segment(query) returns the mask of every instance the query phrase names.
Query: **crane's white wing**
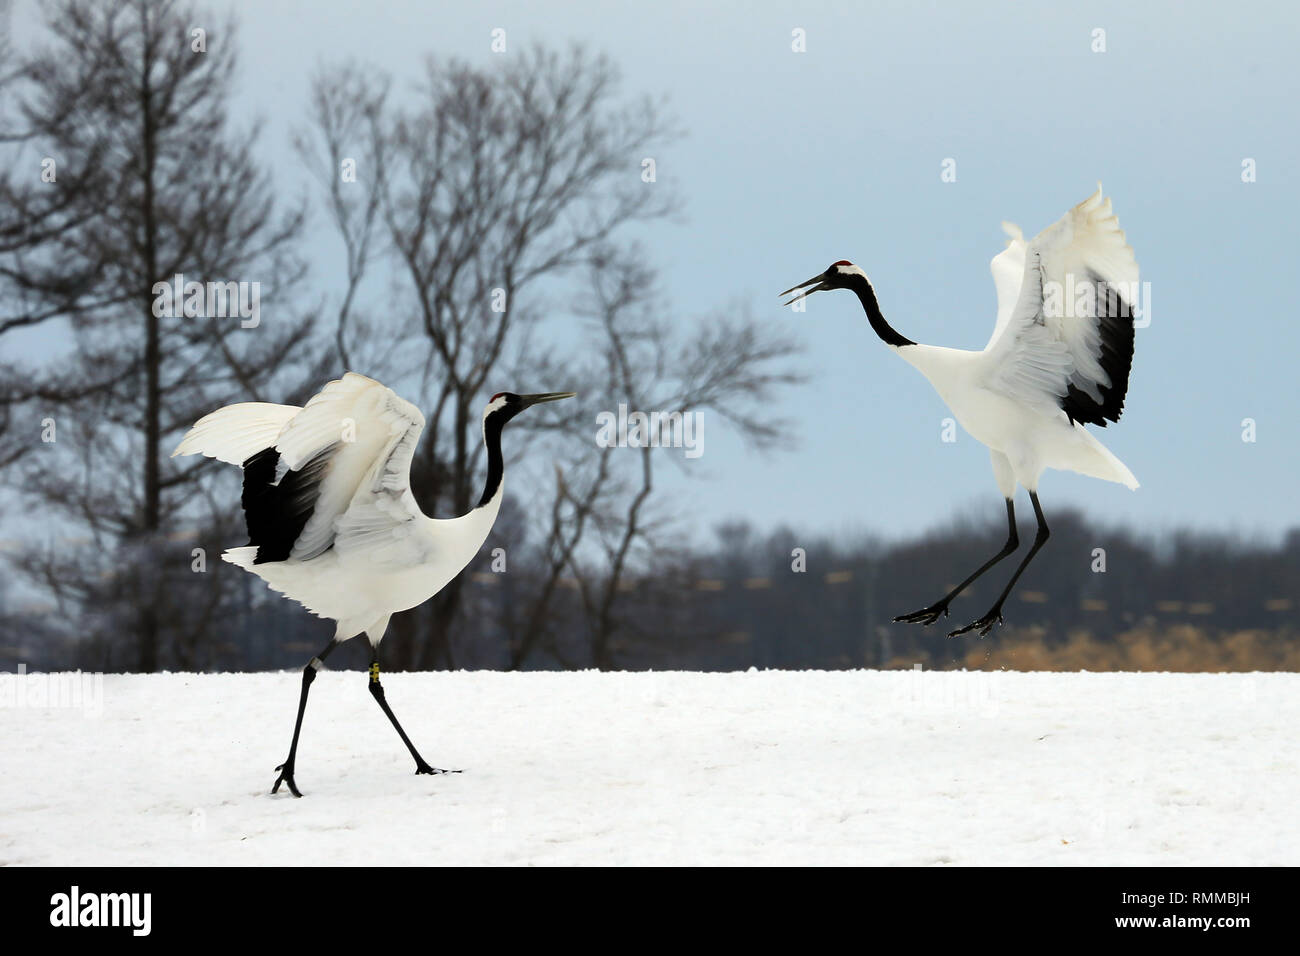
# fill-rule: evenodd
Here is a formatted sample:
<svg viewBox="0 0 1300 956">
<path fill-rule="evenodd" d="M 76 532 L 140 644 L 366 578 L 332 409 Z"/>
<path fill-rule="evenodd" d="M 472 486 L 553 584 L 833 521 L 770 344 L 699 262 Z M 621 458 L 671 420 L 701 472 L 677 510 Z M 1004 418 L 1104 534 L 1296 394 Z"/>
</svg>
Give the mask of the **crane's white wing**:
<svg viewBox="0 0 1300 956">
<path fill-rule="evenodd" d="M 350 372 L 325 387 L 287 424 L 275 447 L 280 456 L 279 475 L 298 471 L 313 462 L 323 462 L 312 511 L 289 555 L 292 560 L 309 560 L 333 546 L 341 560 L 384 566 L 409 566 L 422 562 L 431 543 L 423 531 L 426 521 L 409 490 L 409 469 L 425 420 L 420 410 L 375 380 Z"/>
<path fill-rule="evenodd" d="M 409 488 L 410 465 L 424 425 L 424 417 L 415 406 L 386 389 L 390 398 L 382 414 L 389 428 L 388 441 L 352 498 L 348 508 L 336 521 L 334 546 L 343 561 L 399 570 L 430 563 L 434 557 L 434 542 L 429 533 L 430 521 L 423 515 Z"/>
<path fill-rule="evenodd" d="M 999 294 L 999 321 L 985 352 L 989 369 L 987 386 L 1028 405 L 1062 408 L 1071 420 L 1102 425 L 1117 420 L 1122 412 L 1131 364 L 1134 336 L 1131 304 L 1137 291 L 1138 267 L 1130 246 L 1099 186 L 1098 191 L 1032 240 L 1024 250 L 1024 266 L 1015 303 L 1004 321 L 1002 313 L 1005 278 L 998 279 L 1014 261 L 1015 242 L 993 262 Z"/>
<path fill-rule="evenodd" d="M 1009 238 L 1006 249 L 990 261 L 990 268 L 995 284 L 998 302 L 997 321 L 988 345 L 997 340 L 1009 321 L 1018 297 L 1024 276 L 1026 244 L 1019 226 L 1005 221 L 1001 225 Z"/>
<path fill-rule="evenodd" d="M 301 407 L 257 402 L 248 402 L 225 406 L 199 419 L 187 433 L 172 453 L 172 457 L 200 454 L 240 466 L 253 455 L 273 445 L 289 421 L 301 411 Z"/>
</svg>

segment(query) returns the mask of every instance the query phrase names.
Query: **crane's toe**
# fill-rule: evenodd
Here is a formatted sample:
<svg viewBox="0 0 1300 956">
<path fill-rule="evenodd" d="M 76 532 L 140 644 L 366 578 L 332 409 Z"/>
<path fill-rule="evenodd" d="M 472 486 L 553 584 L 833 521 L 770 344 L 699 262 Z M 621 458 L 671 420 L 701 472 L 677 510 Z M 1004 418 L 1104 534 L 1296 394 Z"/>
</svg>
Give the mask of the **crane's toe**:
<svg viewBox="0 0 1300 956">
<path fill-rule="evenodd" d="M 294 769 L 292 764 L 283 764 L 274 769 L 280 772 L 271 792 L 273 794 L 277 793 L 282 784 L 286 785 L 295 798 L 301 798 L 302 794 L 297 787 L 294 778 Z"/>
<path fill-rule="evenodd" d="M 447 770 L 433 767 L 422 761 L 417 764 L 415 774 L 438 774 L 461 773 L 461 770 Z"/>
<path fill-rule="evenodd" d="M 893 620 L 897 623 L 918 623 L 928 626 L 932 624 L 942 616 L 946 617 L 949 613 L 948 604 L 941 603 L 913 612 L 897 616 Z"/>
<path fill-rule="evenodd" d="M 985 615 L 977 620 L 963 627 L 948 633 L 950 638 L 978 629 L 981 636 L 987 635 L 994 626 L 1002 624 L 1003 620 L 999 606 L 992 609 Z"/>
</svg>

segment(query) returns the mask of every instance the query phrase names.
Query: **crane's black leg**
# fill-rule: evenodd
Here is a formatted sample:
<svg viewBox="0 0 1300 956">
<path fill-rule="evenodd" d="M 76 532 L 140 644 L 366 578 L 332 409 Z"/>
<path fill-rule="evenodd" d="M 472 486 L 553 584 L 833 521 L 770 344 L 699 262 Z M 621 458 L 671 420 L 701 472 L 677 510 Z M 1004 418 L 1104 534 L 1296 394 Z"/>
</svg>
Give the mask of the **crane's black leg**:
<svg viewBox="0 0 1300 956">
<path fill-rule="evenodd" d="M 304 714 L 310 686 L 323 662 L 336 645 L 336 640 L 331 640 L 329 644 L 304 668 L 300 700 L 289 754 L 285 762 L 276 768 L 280 773 L 270 793 L 275 794 L 283 783 L 296 798 L 302 796 L 295 783 L 294 776 L 296 753 Z"/>
<path fill-rule="evenodd" d="M 372 657 L 369 673 L 369 690 L 394 727 L 416 762 L 416 774 L 439 774 L 452 772 L 457 773 L 462 771 L 447 771 L 430 766 L 420 755 L 406 734 L 386 701 L 385 693 L 379 679 L 379 665 L 377 649 L 372 647 Z"/>
<path fill-rule="evenodd" d="M 895 617 L 894 622 L 932 624 L 941 616 L 948 616 L 950 602 L 968 586 L 997 563 L 1016 550 L 1019 544 L 1012 499 L 1008 498 L 1006 504 L 1009 532 L 1007 542 L 1000 551 L 941 599 L 928 607 L 917 611 Z"/>
<path fill-rule="evenodd" d="M 1050 533 L 1036 493 L 1030 491 L 1030 498 L 1033 505 L 1038 525 L 1033 544 L 990 611 L 981 618 L 964 627 L 949 633 L 950 638 L 972 630 L 979 629 L 981 635 L 987 634 L 995 624 L 1002 623 L 1001 609 L 1004 603 L 1021 575 L 1038 551 L 1048 539 Z"/>
</svg>

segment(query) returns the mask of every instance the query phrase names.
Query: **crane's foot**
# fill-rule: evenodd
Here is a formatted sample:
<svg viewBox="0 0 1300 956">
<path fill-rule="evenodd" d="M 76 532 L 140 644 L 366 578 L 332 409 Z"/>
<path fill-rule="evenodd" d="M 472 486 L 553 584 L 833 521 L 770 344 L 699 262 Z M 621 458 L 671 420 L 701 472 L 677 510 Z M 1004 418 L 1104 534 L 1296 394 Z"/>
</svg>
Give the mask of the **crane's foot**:
<svg viewBox="0 0 1300 956">
<path fill-rule="evenodd" d="M 276 768 L 280 773 L 275 783 L 271 792 L 273 794 L 277 793 L 281 785 L 285 784 L 294 797 L 301 798 L 302 794 L 297 787 L 294 778 L 294 767 L 292 762 L 280 765 Z"/>
<path fill-rule="evenodd" d="M 948 603 L 940 602 L 924 609 L 897 616 L 892 620 L 897 623 L 918 623 L 928 626 L 932 624 L 942 616 L 946 617 L 949 613 Z"/>
<path fill-rule="evenodd" d="M 461 773 L 461 770 L 446 770 L 433 767 L 421 760 L 417 764 L 415 772 L 417 775 L 424 774 L 438 774 Z"/>
<path fill-rule="evenodd" d="M 950 638 L 978 629 L 981 636 L 987 635 L 994 626 L 1003 623 L 1000 604 L 991 609 L 987 614 L 975 621 L 963 627 L 948 633 Z"/>
</svg>

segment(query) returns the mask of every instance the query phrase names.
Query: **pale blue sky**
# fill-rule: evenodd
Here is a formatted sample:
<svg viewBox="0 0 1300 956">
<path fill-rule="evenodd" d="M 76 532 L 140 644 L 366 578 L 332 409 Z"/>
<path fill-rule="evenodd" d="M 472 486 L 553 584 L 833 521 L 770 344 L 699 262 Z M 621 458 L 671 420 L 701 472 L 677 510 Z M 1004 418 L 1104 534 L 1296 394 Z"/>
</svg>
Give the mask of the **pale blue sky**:
<svg viewBox="0 0 1300 956">
<path fill-rule="evenodd" d="M 553 3 L 284 2 L 232 3 L 241 16 L 241 105 L 267 121 L 262 145 L 288 189 L 303 189 L 288 141 L 317 61 L 357 57 L 413 80 L 428 51 L 491 65 L 490 31 L 503 26 L 510 49 L 583 40 L 622 67 L 627 91 L 664 95 L 689 136 L 656 154 L 661 181 L 673 183 L 685 199 L 684 221 L 648 228 L 642 237 L 683 320 L 727 300 L 748 301 L 761 320 L 790 331 L 805 344 L 809 385 L 785 392 L 781 411 L 798 423 L 799 444 L 760 455 L 744 450 L 716 415 L 705 423 L 705 454 L 685 467 L 697 480 L 668 479 L 688 523 L 704 529 L 729 516 L 823 533 L 859 529 L 899 536 L 918 532 L 975 503 L 993 515 L 1002 512 L 985 449 L 963 433 L 954 445 L 939 441 L 946 410 L 924 379 L 879 344 L 850 294 L 816 296 L 803 316 L 780 308 L 775 293 L 845 257 L 865 267 L 890 322 L 915 341 L 981 348 L 992 327 L 996 301 L 987 261 L 1004 246 L 999 221 L 1009 218 L 1033 235 L 1104 182 L 1152 290 L 1152 325 L 1139 333 L 1126 414 L 1100 435 L 1143 482 L 1140 491 L 1052 471 L 1040 486 L 1045 509 L 1075 506 L 1142 530 L 1189 525 L 1261 536 L 1300 522 L 1296 365 L 1300 335 L 1290 288 L 1296 276 L 1300 138 L 1297 121 L 1299 15 L 1287 3 L 1090 3 L 1071 13 L 1049 4 Z M 321 228 L 308 251 L 323 264 L 337 254 L 331 233 Z M 1258 442 L 1242 443 L 1241 420 L 1258 421 Z M 939 181 L 944 158 L 957 161 L 957 183 Z M 793 28 L 807 30 L 807 53 L 791 52 Z M 1258 182 L 1242 184 L 1241 163 L 1257 160 Z M 1091 32 L 1106 29 L 1107 53 L 1093 53 Z"/>
</svg>

